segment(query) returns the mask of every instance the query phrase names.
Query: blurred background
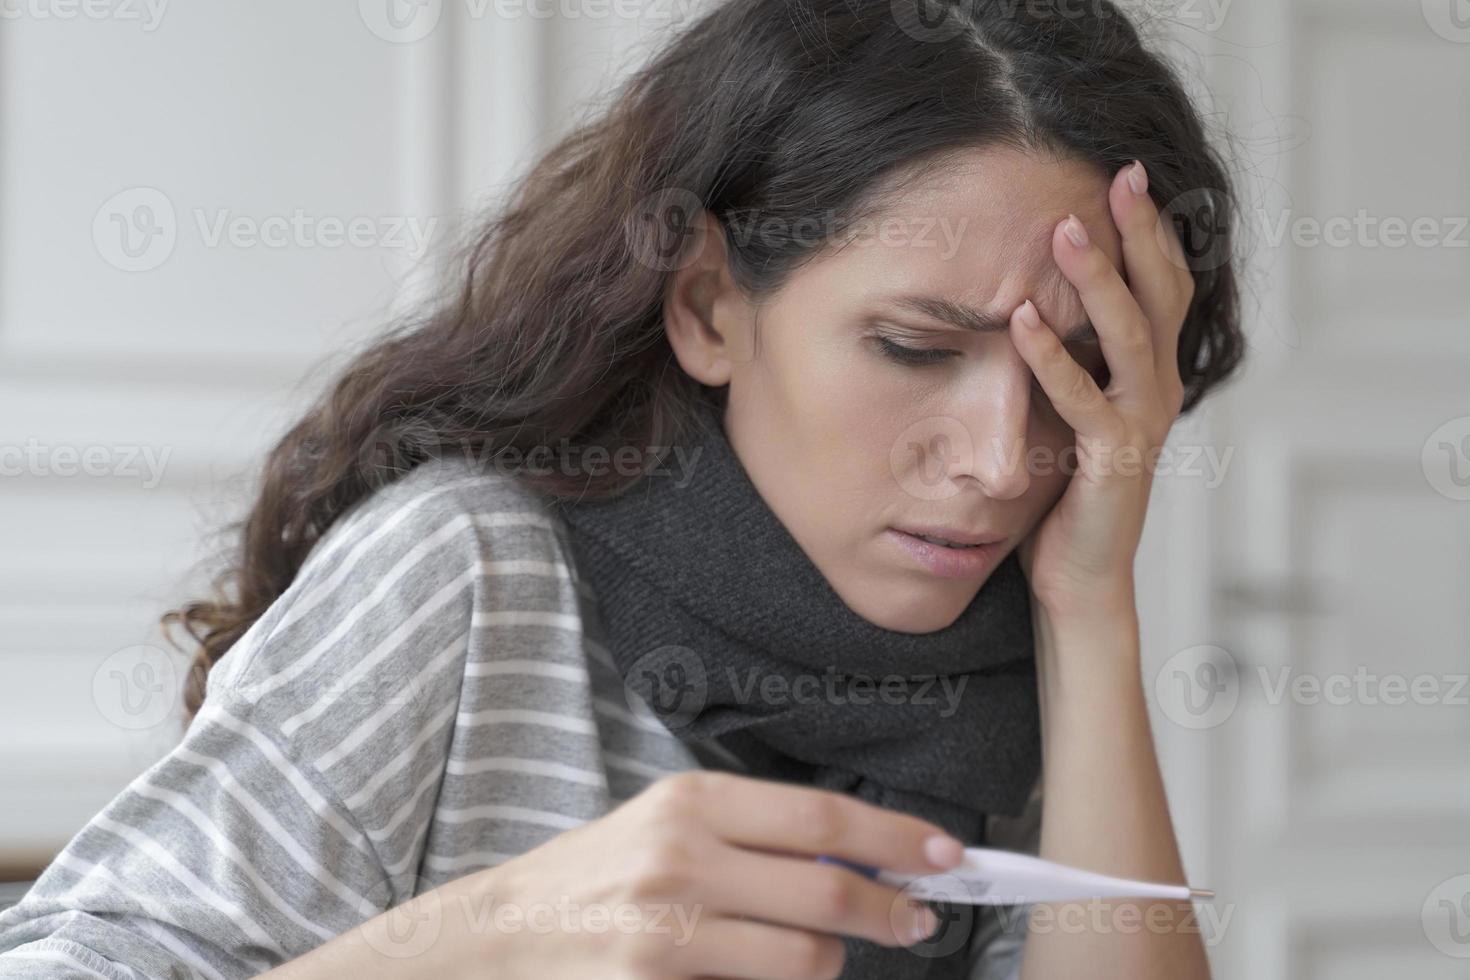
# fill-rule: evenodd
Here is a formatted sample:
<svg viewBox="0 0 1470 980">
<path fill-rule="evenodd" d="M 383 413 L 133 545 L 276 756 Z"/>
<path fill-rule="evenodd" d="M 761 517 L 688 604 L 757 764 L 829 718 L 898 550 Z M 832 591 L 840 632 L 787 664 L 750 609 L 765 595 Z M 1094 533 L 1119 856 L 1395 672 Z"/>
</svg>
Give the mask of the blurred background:
<svg viewBox="0 0 1470 980">
<path fill-rule="evenodd" d="M 184 661 L 155 625 L 164 610 L 206 593 L 229 522 L 242 516 L 264 454 L 353 348 L 425 293 L 450 241 L 664 37 L 703 9 L 695 0 L 369 0 L 175 4 L 162 0 L 11 0 L 0 14 L 0 880 L 31 879 L 83 823 L 177 740 Z M 1158 477 L 1139 567 L 1146 688 L 1190 881 L 1219 893 L 1200 913 L 1217 976 L 1249 980 L 1466 977 L 1470 972 L 1470 224 L 1470 4 L 1463 0 L 1137 0 L 1123 4 L 1187 75 L 1233 166 L 1242 200 L 1250 355 L 1242 378 L 1177 425 Z"/>
</svg>

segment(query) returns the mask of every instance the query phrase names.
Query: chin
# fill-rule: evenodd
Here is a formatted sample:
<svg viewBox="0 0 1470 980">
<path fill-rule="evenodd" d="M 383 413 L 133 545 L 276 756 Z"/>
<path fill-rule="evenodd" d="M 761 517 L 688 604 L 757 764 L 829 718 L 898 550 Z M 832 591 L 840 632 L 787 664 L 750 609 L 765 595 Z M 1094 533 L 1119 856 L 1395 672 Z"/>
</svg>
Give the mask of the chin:
<svg viewBox="0 0 1470 980">
<path fill-rule="evenodd" d="M 932 633 L 946 628 L 955 622 L 966 606 L 962 606 L 953 610 L 943 610 L 926 614 L 922 611 L 917 614 L 911 610 L 905 610 L 883 622 L 875 621 L 875 625 L 898 633 L 923 634 Z"/>
<path fill-rule="evenodd" d="M 845 567 L 846 576 L 824 575 L 838 597 L 854 613 L 875 626 L 900 633 L 921 634 L 936 632 L 953 624 L 974 599 L 989 577 L 975 581 L 938 578 L 919 572 L 886 568 L 880 573 L 859 574 L 854 562 Z"/>
<path fill-rule="evenodd" d="M 947 583 L 949 589 L 934 585 L 918 588 L 884 589 L 873 596 L 873 601 L 862 607 L 849 606 L 867 621 L 878 627 L 900 633 L 923 634 L 939 631 L 953 624 L 970 604 L 979 589 L 979 585 L 968 588 L 962 595 L 953 591 L 953 583 Z"/>
</svg>

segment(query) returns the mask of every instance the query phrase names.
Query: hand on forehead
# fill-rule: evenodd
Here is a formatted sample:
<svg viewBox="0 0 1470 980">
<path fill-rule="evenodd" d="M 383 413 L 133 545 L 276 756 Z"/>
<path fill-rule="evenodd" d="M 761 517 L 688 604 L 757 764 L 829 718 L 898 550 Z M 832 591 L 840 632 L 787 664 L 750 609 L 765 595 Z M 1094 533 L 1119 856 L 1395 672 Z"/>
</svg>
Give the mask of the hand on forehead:
<svg viewBox="0 0 1470 980">
<path fill-rule="evenodd" d="M 1007 148 L 987 148 L 956 155 L 948 165 L 933 168 L 887 195 L 875 223 L 904 231 L 879 241 L 893 244 L 870 257 L 885 266 L 873 281 L 889 280 L 1005 317 L 1029 297 L 1047 322 L 1064 332 L 1087 319 L 1078 291 L 1057 266 L 1052 245 L 1055 229 L 1070 213 L 1083 222 L 1092 241 L 1122 275 L 1124 269 L 1122 239 L 1111 214 L 1108 197 L 1112 176 L 1090 164 Z"/>
</svg>

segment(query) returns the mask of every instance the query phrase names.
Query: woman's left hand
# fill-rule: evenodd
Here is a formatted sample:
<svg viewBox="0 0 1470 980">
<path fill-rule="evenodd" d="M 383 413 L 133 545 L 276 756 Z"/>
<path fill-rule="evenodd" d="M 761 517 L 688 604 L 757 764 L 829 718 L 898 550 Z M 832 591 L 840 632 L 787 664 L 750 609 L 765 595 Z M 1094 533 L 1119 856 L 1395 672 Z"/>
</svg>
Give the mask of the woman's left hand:
<svg viewBox="0 0 1470 980">
<path fill-rule="evenodd" d="M 1011 337 L 1058 413 L 1076 433 L 1077 467 L 1059 501 L 1017 549 L 1034 597 L 1053 615 L 1096 615 L 1134 609 L 1133 563 L 1142 533 L 1157 457 L 1183 402 L 1183 387 L 1177 364 L 1178 337 L 1196 288 L 1177 235 L 1147 193 L 1146 175 L 1138 164 L 1139 190 L 1130 181 L 1131 164 L 1116 173 L 1109 194 L 1111 214 L 1121 236 L 1127 283 L 1106 254 L 1089 239 L 1080 220 L 1071 215 L 1054 229 L 1052 245 L 1057 265 L 1077 290 L 1096 332 L 1112 377 L 1105 391 L 1071 355 L 1028 300 L 1011 315 Z M 1073 237 L 1080 229 L 1082 245 Z"/>
</svg>

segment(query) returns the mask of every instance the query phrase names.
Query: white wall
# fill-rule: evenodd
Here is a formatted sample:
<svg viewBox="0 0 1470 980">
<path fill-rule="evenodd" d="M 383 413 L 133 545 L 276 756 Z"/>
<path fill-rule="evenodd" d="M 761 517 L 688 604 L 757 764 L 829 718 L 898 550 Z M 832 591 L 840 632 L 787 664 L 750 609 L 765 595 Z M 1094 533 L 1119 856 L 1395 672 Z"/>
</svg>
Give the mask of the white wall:
<svg viewBox="0 0 1470 980">
<path fill-rule="evenodd" d="M 455 224 L 485 205 L 562 129 L 577 98 L 605 91 L 643 39 L 691 7 L 667 4 L 644 22 L 611 15 L 615 8 L 535 4 L 382 0 L 330 4 L 261 0 L 247 4 L 26 1 L 5 5 L 0 32 L 0 446 L 7 447 L 0 499 L 0 866 L 38 865 L 177 736 L 177 720 L 161 713 L 176 702 L 182 671 L 155 624 L 163 610 L 203 593 L 223 522 L 240 517 L 264 453 L 325 382 L 330 368 L 414 298 Z"/>
</svg>

